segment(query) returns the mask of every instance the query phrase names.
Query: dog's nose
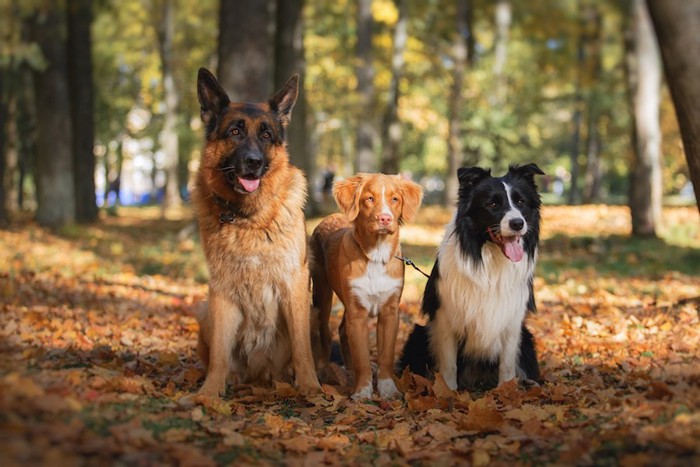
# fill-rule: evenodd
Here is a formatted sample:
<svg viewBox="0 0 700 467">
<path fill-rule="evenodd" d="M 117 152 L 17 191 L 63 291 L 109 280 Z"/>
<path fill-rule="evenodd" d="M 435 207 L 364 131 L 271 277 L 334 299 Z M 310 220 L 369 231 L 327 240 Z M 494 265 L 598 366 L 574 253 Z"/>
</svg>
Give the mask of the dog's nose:
<svg viewBox="0 0 700 467">
<path fill-rule="evenodd" d="M 262 166 L 264 161 L 262 155 L 254 152 L 248 152 L 244 157 L 244 161 L 245 167 L 249 170 L 257 170 Z"/>
<path fill-rule="evenodd" d="M 392 221 L 392 216 L 389 214 L 384 214 L 384 213 L 379 215 L 378 220 L 379 224 L 384 226 L 388 226 Z"/>
<path fill-rule="evenodd" d="M 515 218 L 516 219 L 511 219 L 509 222 L 509 226 L 512 230 L 517 231 L 521 230 L 522 229 L 524 225 L 524 221 L 523 219 Z"/>
</svg>

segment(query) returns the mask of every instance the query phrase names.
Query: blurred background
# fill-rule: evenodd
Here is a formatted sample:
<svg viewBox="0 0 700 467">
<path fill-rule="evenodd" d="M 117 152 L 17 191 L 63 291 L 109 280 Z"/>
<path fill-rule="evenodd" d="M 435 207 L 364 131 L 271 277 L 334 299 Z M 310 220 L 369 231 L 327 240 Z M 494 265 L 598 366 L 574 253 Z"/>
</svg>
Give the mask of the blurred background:
<svg viewBox="0 0 700 467">
<path fill-rule="evenodd" d="M 0 219 L 6 223 L 26 212 L 47 226 L 97 221 L 101 212 L 118 216 L 119 205 L 159 205 L 163 217 L 187 204 L 192 173 L 197 169 L 203 136 L 196 93 L 196 70 L 204 65 L 215 73 L 233 100 L 264 101 L 294 73 L 301 73 L 304 87 L 293 113 L 288 143 L 292 162 L 306 172 L 310 186 L 309 214 L 335 210 L 329 191 L 332 181 L 360 171 L 403 174 L 424 185 L 427 203 L 454 205 L 457 167 L 478 164 L 500 175 L 512 164 L 535 162 L 548 174 L 538 180 L 546 204 L 629 204 L 634 233 L 654 236 L 663 204 L 695 204 L 695 199 L 672 101 L 665 84 L 658 46 L 644 1 L 544 0 L 107 0 L 41 1 L 0 0 L 0 135 L 2 181 Z"/>
</svg>

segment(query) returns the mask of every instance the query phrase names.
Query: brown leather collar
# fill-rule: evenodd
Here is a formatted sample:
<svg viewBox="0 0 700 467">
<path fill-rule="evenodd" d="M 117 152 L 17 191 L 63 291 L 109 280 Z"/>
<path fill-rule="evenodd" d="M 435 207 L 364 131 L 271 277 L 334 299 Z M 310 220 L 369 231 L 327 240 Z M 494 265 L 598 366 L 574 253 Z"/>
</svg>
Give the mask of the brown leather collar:
<svg viewBox="0 0 700 467">
<path fill-rule="evenodd" d="M 228 223 L 230 224 L 234 223 L 237 217 L 244 217 L 235 207 L 231 202 L 223 198 L 216 194 L 213 194 L 213 199 L 216 205 L 222 210 L 219 214 L 219 223 L 224 224 Z"/>
</svg>

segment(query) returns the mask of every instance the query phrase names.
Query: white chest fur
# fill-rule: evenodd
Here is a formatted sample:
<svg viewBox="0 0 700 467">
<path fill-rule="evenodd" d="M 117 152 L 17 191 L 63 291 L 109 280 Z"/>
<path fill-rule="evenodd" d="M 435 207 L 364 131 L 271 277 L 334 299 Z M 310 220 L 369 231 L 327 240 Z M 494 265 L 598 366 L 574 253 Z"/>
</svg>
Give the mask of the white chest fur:
<svg viewBox="0 0 700 467">
<path fill-rule="evenodd" d="M 386 269 L 386 265 L 392 258 L 392 249 L 390 244 L 380 243 L 376 248 L 369 252 L 368 257 L 369 260 L 364 274 L 352 280 L 350 284 L 353 293 L 356 297 L 360 304 L 368 310 L 370 316 L 377 316 L 380 309 L 392 295 L 400 291 L 402 284 L 402 280 L 388 276 Z"/>
<path fill-rule="evenodd" d="M 525 313 L 529 296 L 528 280 L 533 275 L 534 263 L 527 255 L 517 263 L 512 262 L 505 257 L 497 246 L 487 243 L 482 250 L 482 262 L 478 263 L 467 257 L 462 253 L 458 245 L 457 236 L 447 234 L 438 252 L 440 268 L 440 280 L 438 284 L 438 292 L 441 303 L 439 314 L 442 319 L 447 319 L 451 328 L 461 338 L 465 338 L 466 349 L 469 353 L 495 359 L 501 352 L 506 335 L 518 334 Z M 453 225 L 449 225 L 447 232 L 453 232 Z"/>
</svg>

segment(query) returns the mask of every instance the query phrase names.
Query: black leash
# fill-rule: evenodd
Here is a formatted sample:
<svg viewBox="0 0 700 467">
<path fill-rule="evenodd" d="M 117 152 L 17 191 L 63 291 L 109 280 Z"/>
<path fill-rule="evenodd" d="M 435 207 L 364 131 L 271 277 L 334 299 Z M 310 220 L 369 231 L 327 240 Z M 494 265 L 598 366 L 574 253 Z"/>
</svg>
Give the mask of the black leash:
<svg viewBox="0 0 700 467">
<path fill-rule="evenodd" d="M 411 266 L 426 277 L 427 278 L 431 277 L 419 268 L 417 266 L 410 258 L 404 257 L 396 256 L 394 257 L 402 261 L 407 265 Z"/>
</svg>

